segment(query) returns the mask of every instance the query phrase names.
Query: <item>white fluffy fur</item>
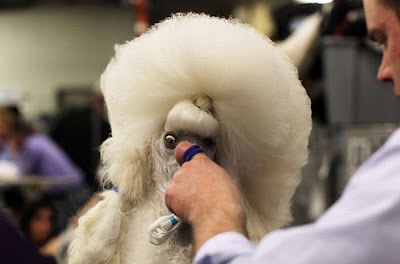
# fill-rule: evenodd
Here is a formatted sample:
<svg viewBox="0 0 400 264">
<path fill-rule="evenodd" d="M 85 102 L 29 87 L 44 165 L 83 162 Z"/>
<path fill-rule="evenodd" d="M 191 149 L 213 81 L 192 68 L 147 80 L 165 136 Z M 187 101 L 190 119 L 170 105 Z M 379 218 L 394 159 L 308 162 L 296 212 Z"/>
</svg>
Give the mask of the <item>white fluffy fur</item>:
<svg viewBox="0 0 400 264">
<path fill-rule="evenodd" d="M 75 239 L 70 249 L 70 263 L 189 263 L 191 245 L 173 237 L 163 246 L 153 246 L 147 241 L 146 232 L 151 223 L 168 211 L 164 204 L 163 193 L 157 190 L 157 186 L 167 186 L 173 174 L 172 168 L 177 166 L 171 158 L 162 151 L 162 145 L 158 139 L 165 129 L 185 129 L 216 138 L 215 160 L 231 174 L 240 184 L 242 199 L 247 215 L 247 227 L 251 240 L 257 241 L 268 232 L 286 225 L 291 219 L 290 206 L 292 196 L 300 180 L 300 170 L 307 160 L 307 147 L 311 124 L 310 101 L 298 78 L 296 70 L 285 55 L 275 47 L 273 43 L 251 28 L 236 21 L 194 14 L 180 14 L 172 17 L 157 25 L 144 35 L 116 48 L 116 54 L 102 76 L 101 84 L 109 112 L 112 135 L 101 147 L 103 168 L 101 172 L 103 179 L 119 187 L 119 193 L 107 191 L 100 203 L 80 219 Z M 197 105 L 191 108 L 187 104 Z"/>
<path fill-rule="evenodd" d="M 168 131 L 177 130 L 188 130 L 188 127 L 192 131 L 204 137 L 214 137 L 217 135 L 218 127 L 218 121 L 209 114 L 200 108 L 193 104 L 192 100 L 183 100 L 175 105 L 168 114 L 168 118 L 166 122 L 164 130 Z"/>
</svg>

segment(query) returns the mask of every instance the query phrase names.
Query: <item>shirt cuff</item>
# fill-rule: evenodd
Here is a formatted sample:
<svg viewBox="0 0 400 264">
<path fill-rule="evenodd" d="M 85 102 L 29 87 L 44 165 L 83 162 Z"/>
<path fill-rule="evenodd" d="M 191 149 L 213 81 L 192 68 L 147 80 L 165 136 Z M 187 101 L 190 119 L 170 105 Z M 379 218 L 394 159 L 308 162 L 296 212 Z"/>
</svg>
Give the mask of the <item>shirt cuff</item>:
<svg viewBox="0 0 400 264">
<path fill-rule="evenodd" d="M 228 263 L 232 260 L 238 257 L 248 256 L 251 255 L 255 248 L 255 245 L 248 240 L 245 236 L 239 233 L 235 232 L 226 232 L 217 235 L 211 238 L 207 241 L 203 245 L 199 250 L 195 257 L 193 263 L 196 264 Z"/>
</svg>

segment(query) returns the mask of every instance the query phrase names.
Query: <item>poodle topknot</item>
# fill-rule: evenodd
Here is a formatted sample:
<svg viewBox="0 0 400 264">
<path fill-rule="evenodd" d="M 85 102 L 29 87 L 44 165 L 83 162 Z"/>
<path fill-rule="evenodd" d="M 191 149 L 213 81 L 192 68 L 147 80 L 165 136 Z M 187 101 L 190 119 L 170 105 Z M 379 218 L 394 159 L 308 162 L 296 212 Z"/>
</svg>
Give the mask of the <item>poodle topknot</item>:
<svg viewBox="0 0 400 264">
<path fill-rule="evenodd" d="M 184 227 L 163 246 L 150 245 L 146 237 L 147 227 L 159 217 L 168 213 L 162 193 L 179 167 L 173 157 L 174 148 L 180 140 L 189 140 L 200 145 L 207 155 L 228 171 L 240 186 L 242 202 L 247 214 L 247 229 L 251 240 L 258 241 L 264 234 L 288 224 L 291 219 L 290 205 L 292 196 L 300 180 L 300 170 L 307 160 L 308 153 L 307 148 L 311 125 L 310 101 L 298 78 L 297 71 L 287 57 L 269 40 L 250 27 L 235 21 L 191 13 L 175 15 L 154 26 L 145 34 L 116 48 L 116 53 L 100 79 L 107 106 L 113 135 L 104 142 L 101 148 L 102 166 L 100 173 L 102 180 L 118 187 L 120 192 L 105 191 L 101 202 L 84 216 L 80 220 L 75 239 L 70 250 L 70 263 L 190 263 L 190 231 Z"/>
</svg>

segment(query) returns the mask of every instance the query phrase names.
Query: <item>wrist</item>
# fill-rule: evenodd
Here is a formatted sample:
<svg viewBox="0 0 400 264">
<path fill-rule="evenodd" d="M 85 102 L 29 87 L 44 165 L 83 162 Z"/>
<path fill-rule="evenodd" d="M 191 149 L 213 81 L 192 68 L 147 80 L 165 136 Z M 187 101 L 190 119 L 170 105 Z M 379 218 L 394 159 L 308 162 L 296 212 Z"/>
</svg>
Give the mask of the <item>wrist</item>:
<svg viewBox="0 0 400 264">
<path fill-rule="evenodd" d="M 214 210 L 212 214 L 203 215 L 202 217 L 198 217 L 191 222 L 194 239 L 194 248 L 195 254 L 204 243 L 215 235 L 227 232 L 237 232 L 247 236 L 247 232 L 245 227 L 246 219 L 243 210 L 239 205 L 237 208 L 226 210 Z"/>
</svg>

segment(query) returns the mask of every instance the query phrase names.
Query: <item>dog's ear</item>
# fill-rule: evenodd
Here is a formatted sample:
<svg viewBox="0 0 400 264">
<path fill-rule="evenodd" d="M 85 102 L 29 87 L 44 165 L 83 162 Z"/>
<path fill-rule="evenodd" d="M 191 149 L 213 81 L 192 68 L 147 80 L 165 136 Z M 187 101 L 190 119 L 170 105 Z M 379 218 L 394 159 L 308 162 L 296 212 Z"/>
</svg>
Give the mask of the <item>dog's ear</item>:
<svg viewBox="0 0 400 264">
<path fill-rule="evenodd" d="M 135 149 L 130 147 L 126 140 L 118 140 L 110 136 L 102 145 L 100 149 L 102 163 L 99 172 L 100 179 L 103 184 L 110 183 L 118 187 L 118 191 L 120 195 L 130 201 L 134 205 L 144 197 L 149 187 L 151 170 L 150 147 L 150 140 L 146 143 L 142 149 Z"/>
<path fill-rule="evenodd" d="M 83 216 L 79 219 L 78 226 L 74 233 L 74 239 L 70 245 L 68 251 L 70 264 L 92 263 L 105 263 L 112 258 L 115 264 L 120 262 L 118 252 L 121 248 L 121 244 L 126 238 L 126 234 L 121 231 L 125 230 L 129 219 L 127 216 L 130 212 L 124 212 L 119 193 L 112 191 L 106 191 L 101 194 L 101 200 Z"/>
</svg>

